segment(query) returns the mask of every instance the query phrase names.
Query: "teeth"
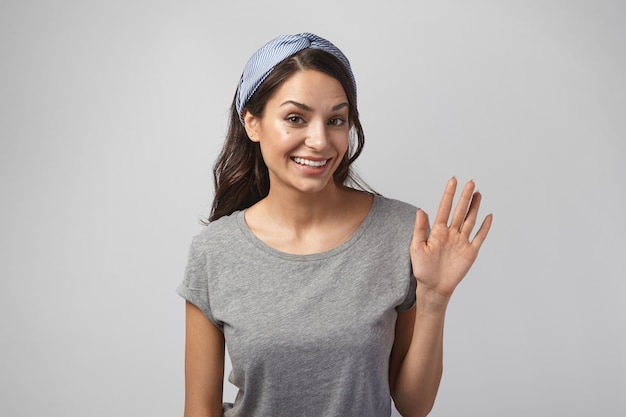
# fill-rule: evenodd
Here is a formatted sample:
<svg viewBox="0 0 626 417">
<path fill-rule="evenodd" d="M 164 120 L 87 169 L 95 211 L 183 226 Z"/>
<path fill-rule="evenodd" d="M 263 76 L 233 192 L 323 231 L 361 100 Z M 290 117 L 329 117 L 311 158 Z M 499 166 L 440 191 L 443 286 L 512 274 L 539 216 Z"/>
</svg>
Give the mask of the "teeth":
<svg viewBox="0 0 626 417">
<path fill-rule="evenodd" d="M 294 157 L 293 159 L 296 163 L 312 167 L 321 167 L 327 164 L 327 160 L 319 161 L 313 161 L 306 159 L 298 157 Z"/>
</svg>

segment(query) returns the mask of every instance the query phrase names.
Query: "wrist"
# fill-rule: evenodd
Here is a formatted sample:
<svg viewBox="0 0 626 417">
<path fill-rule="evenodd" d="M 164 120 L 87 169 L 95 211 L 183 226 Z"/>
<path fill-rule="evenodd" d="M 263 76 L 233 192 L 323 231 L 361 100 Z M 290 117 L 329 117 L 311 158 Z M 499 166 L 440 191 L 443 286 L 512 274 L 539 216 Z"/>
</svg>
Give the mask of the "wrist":
<svg viewBox="0 0 626 417">
<path fill-rule="evenodd" d="M 419 311 L 437 313 L 445 313 L 446 309 L 451 297 L 443 294 L 434 289 L 418 283 L 416 290 L 416 305 Z"/>
</svg>

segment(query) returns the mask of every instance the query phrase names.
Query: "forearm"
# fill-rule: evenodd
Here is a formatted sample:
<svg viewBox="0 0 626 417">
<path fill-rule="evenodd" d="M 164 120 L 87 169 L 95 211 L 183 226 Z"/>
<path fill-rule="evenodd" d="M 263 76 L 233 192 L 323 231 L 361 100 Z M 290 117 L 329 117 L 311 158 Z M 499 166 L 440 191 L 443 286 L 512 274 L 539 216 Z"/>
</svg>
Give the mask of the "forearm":
<svg viewBox="0 0 626 417">
<path fill-rule="evenodd" d="M 184 417 L 201 417 L 222 416 L 223 377 L 224 373 L 225 345 L 223 334 L 214 324 L 210 322 L 201 310 L 187 301 L 186 306 L 186 332 L 185 355 L 185 404 Z"/>
<path fill-rule="evenodd" d="M 443 332 L 445 315 L 449 299 L 434 292 L 418 285 L 415 318 L 412 337 L 409 347 L 400 367 L 394 385 L 393 397 L 397 409 L 404 417 L 415 416 L 426 416 L 431 410 L 435 400 L 441 378 L 443 366 Z"/>
</svg>

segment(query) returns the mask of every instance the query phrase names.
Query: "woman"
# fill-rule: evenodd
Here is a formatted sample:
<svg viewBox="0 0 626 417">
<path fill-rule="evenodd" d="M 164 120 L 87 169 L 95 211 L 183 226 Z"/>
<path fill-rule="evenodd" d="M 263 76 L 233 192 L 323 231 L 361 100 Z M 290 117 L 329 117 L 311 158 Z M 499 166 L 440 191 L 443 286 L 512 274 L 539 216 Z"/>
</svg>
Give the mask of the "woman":
<svg viewBox="0 0 626 417">
<path fill-rule="evenodd" d="M 402 416 L 424 416 L 432 409 L 442 372 L 442 345 L 445 311 L 452 293 L 472 265 L 492 223 L 488 215 L 472 239 L 481 197 L 470 180 L 464 187 L 453 213 L 452 209 L 457 179 L 449 180 L 431 230 L 427 215 L 413 206 L 366 191 L 349 168 L 362 150 L 364 139 L 356 104 L 356 84 L 347 58 L 332 43 L 311 33 L 279 36 L 258 50 L 246 65 L 232 105 L 230 125 L 226 141 L 214 169 L 216 193 L 208 226 L 193 238 L 185 277 L 177 292 L 186 299 L 186 387 L 185 416 L 390 416 L 392 399 Z M 240 389 L 233 404 L 222 404 L 225 342 L 234 368 L 228 379 Z"/>
</svg>

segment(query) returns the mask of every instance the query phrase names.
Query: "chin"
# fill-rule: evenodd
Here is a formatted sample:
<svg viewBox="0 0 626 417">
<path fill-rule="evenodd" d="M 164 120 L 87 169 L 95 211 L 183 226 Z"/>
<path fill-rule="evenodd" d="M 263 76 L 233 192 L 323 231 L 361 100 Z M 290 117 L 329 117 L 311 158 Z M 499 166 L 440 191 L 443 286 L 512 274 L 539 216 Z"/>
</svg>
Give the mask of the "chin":
<svg viewBox="0 0 626 417">
<path fill-rule="evenodd" d="M 311 184 L 302 184 L 296 188 L 303 193 L 312 195 L 319 194 L 331 191 L 338 187 L 336 185 L 333 181 L 329 181 L 328 183 L 315 185 Z"/>
</svg>

